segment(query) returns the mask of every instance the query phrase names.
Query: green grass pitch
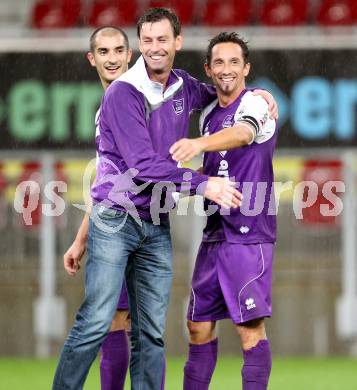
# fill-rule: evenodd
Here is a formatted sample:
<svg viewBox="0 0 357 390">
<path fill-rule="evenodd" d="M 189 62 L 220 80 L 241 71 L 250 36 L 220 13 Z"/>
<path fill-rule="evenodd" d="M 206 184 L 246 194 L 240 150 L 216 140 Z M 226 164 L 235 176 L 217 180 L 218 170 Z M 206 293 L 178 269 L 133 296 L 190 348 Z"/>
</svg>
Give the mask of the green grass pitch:
<svg viewBox="0 0 357 390">
<path fill-rule="evenodd" d="M 309 358 L 274 358 L 269 390 L 357 390 L 357 360 L 345 358 L 323 358 L 319 359 Z M 55 360 L 13 359 L 4 359 L 0 360 L 0 390 L 50 390 L 52 378 L 56 362 Z M 209 390 L 241 390 L 240 371 L 242 362 L 239 358 L 229 357 L 220 357 L 211 385 Z M 184 358 L 168 358 L 166 390 L 181 390 Z M 100 390 L 98 363 L 97 361 L 90 371 L 85 390 Z M 126 390 L 130 388 L 127 382 Z"/>
</svg>

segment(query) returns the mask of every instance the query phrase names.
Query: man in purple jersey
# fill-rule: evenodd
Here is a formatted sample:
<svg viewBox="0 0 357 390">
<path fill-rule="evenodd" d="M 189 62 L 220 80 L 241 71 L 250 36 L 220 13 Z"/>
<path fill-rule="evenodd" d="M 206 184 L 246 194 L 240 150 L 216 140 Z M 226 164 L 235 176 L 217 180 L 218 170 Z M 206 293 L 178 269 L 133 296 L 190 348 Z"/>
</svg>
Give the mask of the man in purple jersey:
<svg viewBox="0 0 357 390">
<path fill-rule="evenodd" d="M 272 160 L 277 136 L 275 120 L 269 118 L 268 106 L 264 99 L 245 88 L 245 79 L 250 70 L 248 46 L 236 33 L 221 33 L 211 40 L 208 47 L 205 67 L 207 75 L 211 78 L 217 90 L 218 99 L 210 104 L 202 113 L 200 124 L 203 137 L 193 140 L 183 139 L 174 144 L 170 150 L 175 161 L 187 161 L 194 156 L 204 152 L 203 172 L 208 175 L 219 175 L 236 181 L 244 197 L 240 209 L 218 210 L 208 216 L 194 270 L 190 302 L 187 315 L 190 338 L 189 354 L 184 371 L 184 390 L 201 390 L 208 389 L 217 359 L 217 339 L 215 333 L 216 320 L 230 318 L 235 325 L 243 350 L 244 364 L 242 370 L 243 390 L 262 390 L 267 388 L 271 369 L 271 353 L 265 330 L 264 317 L 271 317 L 271 286 L 274 245 L 276 238 L 276 223 L 273 184 Z"/>
<path fill-rule="evenodd" d="M 129 352 L 128 337 L 126 332 L 130 327 L 128 299 L 125 283 L 121 292 L 116 311 L 110 328 L 110 332 L 103 343 L 101 350 L 100 368 L 101 386 L 101 390 L 121 390 L 124 388 L 125 380 L 129 362 Z M 87 55 L 89 61 L 92 66 L 96 68 L 104 90 L 106 90 L 110 84 L 127 70 L 132 54 L 127 36 L 124 31 L 118 28 L 110 26 L 103 26 L 94 31 L 90 38 L 90 50 Z M 86 249 L 87 243 L 89 224 L 89 214 L 85 214 L 84 218 L 73 243 L 64 255 L 64 267 L 68 274 L 72 276 L 76 274 L 80 267 L 80 263 Z M 99 110 L 96 116 L 96 138 L 99 137 L 99 130 L 98 126 Z"/>
<path fill-rule="evenodd" d="M 139 47 L 142 55 L 133 67 L 110 85 L 103 98 L 99 122 L 100 138 L 97 143 L 99 159 L 95 183 L 92 188 L 93 207 L 89 223 L 86 271 L 86 296 L 65 343 L 56 372 L 53 385 L 54 390 L 81 390 L 91 365 L 109 329 L 119 297 L 118 285 L 122 284 L 125 272 L 129 296 L 131 321 L 131 361 L 130 368 L 132 389 L 157 390 L 161 387 L 164 362 L 164 344 L 163 337 L 172 279 L 172 251 L 168 217 L 168 207 L 161 206 L 167 197 L 162 188 L 166 186 L 171 190 L 200 193 L 215 203 L 227 207 L 236 207 L 240 205 L 241 197 L 233 183 L 219 177 L 212 177 L 187 169 L 178 168 L 169 153 L 169 145 L 188 134 L 189 113 L 195 109 L 201 109 L 214 99 L 216 91 L 192 78 L 185 71 L 172 69 L 175 54 L 181 47 L 180 23 L 176 15 L 168 10 L 159 8 L 147 11 L 138 22 Z M 160 224 L 154 223 L 158 216 Z"/>
</svg>

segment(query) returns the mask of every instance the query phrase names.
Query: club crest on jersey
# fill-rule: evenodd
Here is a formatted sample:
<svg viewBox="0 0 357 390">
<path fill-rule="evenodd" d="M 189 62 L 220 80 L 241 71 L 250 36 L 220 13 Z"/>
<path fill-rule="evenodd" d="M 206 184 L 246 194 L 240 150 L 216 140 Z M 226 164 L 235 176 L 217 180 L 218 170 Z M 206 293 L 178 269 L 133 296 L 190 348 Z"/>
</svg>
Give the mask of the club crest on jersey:
<svg viewBox="0 0 357 390">
<path fill-rule="evenodd" d="M 232 127 L 232 126 L 234 122 L 234 115 L 232 114 L 228 115 L 227 115 L 224 120 L 223 119 L 222 126 L 223 128 Z"/>
<path fill-rule="evenodd" d="M 184 111 L 184 98 L 181 99 L 173 100 L 173 107 L 176 114 L 179 115 Z"/>
</svg>

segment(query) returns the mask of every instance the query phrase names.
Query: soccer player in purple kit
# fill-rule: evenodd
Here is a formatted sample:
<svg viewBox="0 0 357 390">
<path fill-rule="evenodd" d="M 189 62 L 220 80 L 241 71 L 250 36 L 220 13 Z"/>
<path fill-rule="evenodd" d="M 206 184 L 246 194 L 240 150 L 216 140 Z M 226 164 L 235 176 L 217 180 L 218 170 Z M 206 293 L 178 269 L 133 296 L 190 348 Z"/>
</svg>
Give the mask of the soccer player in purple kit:
<svg viewBox="0 0 357 390">
<path fill-rule="evenodd" d="M 112 321 L 109 334 L 104 341 L 101 348 L 100 370 L 101 384 L 101 390 L 121 390 L 124 388 L 125 380 L 129 362 L 129 348 L 128 337 L 126 332 L 130 327 L 128 299 L 126 287 L 124 283 L 119 299 L 116 312 Z M 99 77 L 104 90 L 105 91 L 112 82 L 128 70 L 128 65 L 130 61 L 132 53 L 126 33 L 119 28 L 110 26 L 102 26 L 94 31 L 90 38 L 90 50 L 87 55 L 89 61 L 92 66 L 96 68 Z M 80 267 L 81 260 L 86 250 L 89 225 L 89 214 L 87 213 L 84 217 L 75 239 L 71 246 L 64 255 L 64 267 L 68 274 L 72 276 L 76 274 Z M 98 119 L 100 114 L 99 109 L 96 116 L 96 138 L 99 139 L 99 132 Z"/>
<path fill-rule="evenodd" d="M 245 87 L 245 79 L 250 70 L 249 51 L 246 42 L 235 33 L 221 33 L 211 40 L 208 47 L 205 66 L 206 72 L 216 86 L 218 98 L 202 112 L 200 125 L 203 136 L 194 140 L 186 139 L 180 140 L 171 147 L 170 151 L 175 161 L 187 161 L 204 151 L 203 172 L 208 175 L 219 175 L 232 179 L 239 184 L 239 188 L 243 195 L 243 203 L 239 209 L 217 211 L 208 216 L 192 279 L 191 297 L 187 315 L 190 338 L 189 354 L 184 371 L 184 390 L 207 390 L 216 365 L 218 342 L 215 332 L 216 321 L 229 317 L 234 323 L 242 345 L 244 362 L 242 370 L 243 390 L 260 390 L 267 389 L 271 368 L 271 354 L 263 318 L 271 316 L 271 286 L 274 245 L 276 238 L 276 221 L 274 203 L 272 159 L 277 136 L 275 120 L 269 118 L 268 105 L 262 97 L 256 96 Z"/>
</svg>

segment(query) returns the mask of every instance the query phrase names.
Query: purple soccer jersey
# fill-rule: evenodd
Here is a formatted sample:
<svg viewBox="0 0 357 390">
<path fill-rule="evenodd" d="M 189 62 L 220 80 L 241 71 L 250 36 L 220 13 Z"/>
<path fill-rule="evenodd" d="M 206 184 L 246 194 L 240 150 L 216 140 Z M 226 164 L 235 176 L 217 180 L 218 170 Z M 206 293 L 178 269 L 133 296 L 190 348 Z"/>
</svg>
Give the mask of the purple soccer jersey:
<svg viewBox="0 0 357 390">
<path fill-rule="evenodd" d="M 187 315 L 187 319 L 200 322 L 220 320 L 226 318 L 231 318 L 234 323 L 239 324 L 253 319 L 271 316 L 272 311 L 271 300 L 271 290 L 272 268 L 274 249 L 274 244 L 270 243 L 244 245 L 222 241 L 220 242 L 203 242 L 198 253 L 192 280 L 192 287 L 189 306 Z"/>
<path fill-rule="evenodd" d="M 180 190 L 181 184 L 185 182 L 184 173 L 189 173 L 193 176 L 190 185 L 193 193 L 199 185 L 207 180 L 207 176 L 188 169 L 178 168 L 169 153 L 169 149 L 172 144 L 181 138 L 187 136 L 189 123 L 189 114 L 196 109 L 201 109 L 215 98 L 215 92 L 213 88 L 197 81 L 182 70 L 173 70 L 170 75 L 166 89 L 160 84 L 149 79 L 143 58 L 141 56 L 134 66 L 109 86 L 102 101 L 99 122 L 99 136 L 96 143 L 99 160 L 97 171 L 96 180 L 92 188 L 92 196 L 94 203 L 105 202 L 111 207 L 129 211 L 135 208 L 142 219 L 151 220 L 150 208 L 153 202 L 160 203 L 160 199 L 153 199 L 152 194 L 153 184 L 160 182 L 169 182 L 176 190 Z M 124 175 L 131 168 L 136 172 Z M 143 189 L 142 183 L 150 183 Z"/>
<path fill-rule="evenodd" d="M 203 240 L 196 261 L 192 282 L 192 288 L 187 318 L 192 321 L 214 321 L 230 317 L 234 323 L 239 324 L 253 319 L 271 316 L 271 289 L 272 267 L 276 229 L 275 202 L 274 203 L 272 158 L 276 141 L 275 122 L 269 116 L 267 103 L 260 97 L 247 90 L 243 90 L 239 97 L 227 107 L 223 108 L 219 106 L 217 101 L 213 102 L 202 112 L 200 125 L 203 135 L 213 134 L 224 128 L 233 126 L 243 122 L 250 125 L 255 129 L 253 142 L 249 145 L 228 151 L 212 152 L 205 152 L 203 166 L 205 174 L 230 178 L 239 184 L 238 189 L 242 192 L 244 197 L 242 206 L 238 209 L 218 210 L 211 202 L 205 201 L 208 214 L 207 222 L 203 235 Z M 212 214 L 212 207 L 217 211 Z"/>
<path fill-rule="evenodd" d="M 248 90 L 243 90 L 239 97 L 227 107 L 222 108 L 215 101 L 203 111 L 200 123 L 203 135 L 211 135 L 224 128 L 231 127 L 240 122 L 252 124 L 256 130 L 256 134 L 252 143 L 243 147 L 228 151 L 212 152 L 205 153 L 203 165 L 204 173 L 210 176 L 220 176 L 229 177 L 239 184 L 238 188 L 243 194 L 243 203 L 239 209 L 219 210 L 208 216 L 207 223 L 204 232 L 203 241 L 209 241 L 226 240 L 232 243 L 250 244 L 276 241 L 276 226 L 275 201 L 273 187 L 274 182 L 272 161 L 276 140 L 275 121 L 269 118 L 268 106 L 264 99 Z M 206 207 L 217 207 L 206 200 Z"/>
</svg>

